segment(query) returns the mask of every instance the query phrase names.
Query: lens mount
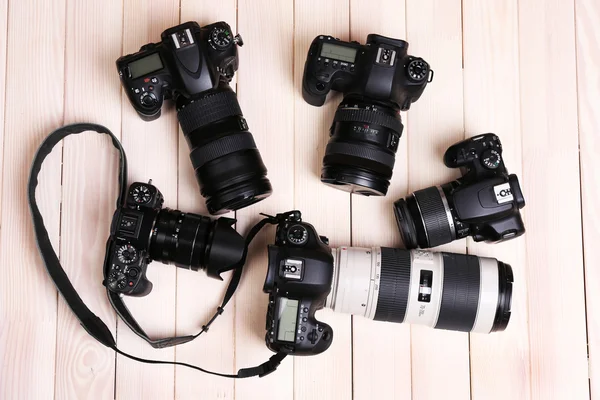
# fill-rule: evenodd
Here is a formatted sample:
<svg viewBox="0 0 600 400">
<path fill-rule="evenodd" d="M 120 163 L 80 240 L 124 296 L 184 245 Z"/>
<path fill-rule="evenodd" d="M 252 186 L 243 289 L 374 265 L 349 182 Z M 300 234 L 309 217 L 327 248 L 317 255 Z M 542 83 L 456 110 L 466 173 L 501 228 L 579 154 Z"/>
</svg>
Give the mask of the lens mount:
<svg viewBox="0 0 600 400">
<path fill-rule="evenodd" d="M 321 181 L 331 186 L 356 194 L 382 196 L 386 194 L 389 186 L 395 161 L 395 155 L 403 128 L 398 111 L 388 105 L 377 105 L 367 100 L 349 97 L 344 99 L 337 109 L 331 129 L 331 138 L 326 148 L 322 167 Z"/>
</svg>

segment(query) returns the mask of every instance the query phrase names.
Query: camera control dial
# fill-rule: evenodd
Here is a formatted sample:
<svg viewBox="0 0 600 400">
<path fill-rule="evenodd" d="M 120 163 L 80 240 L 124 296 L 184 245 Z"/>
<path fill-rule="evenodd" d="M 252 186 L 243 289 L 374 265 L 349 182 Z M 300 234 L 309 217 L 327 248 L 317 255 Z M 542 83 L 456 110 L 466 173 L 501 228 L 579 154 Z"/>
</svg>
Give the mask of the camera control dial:
<svg viewBox="0 0 600 400">
<path fill-rule="evenodd" d="M 223 27 L 215 27 L 211 32 L 208 40 L 210 45 L 216 50 L 224 50 L 228 48 L 232 43 L 233 39 L 231 32 L 227 29 Z"/>
<path fill-rule="evenodd" d="M 407 67 L 408 76 L 412 80 L 416 82 L 420 82 L 426 78 L 429 70 L 428 64 L 424 60 L 420 59 L 415 59 L 410 62 Z"/>
<path fill-rule="evenodd" d="M 290 227 L 287 233 L 287 237 L 290 243 L 297 245 L 301 245 L 307 242 L 308 236 L 308 232 L 304 226 L 300 225 L 294 225 Z"/>
<path fill-rule="evenodd" d="M 132 196 L 134 200 L 137 204 L 142 204 L 146 203 L 150 201 L 151 197 L 150 191 L 148 187 L 144 185 L 140 185 L 140 186 L 135 187 L 132 192 Z"/>
<path fill-rule="evenodd" d="M 119 261 L 124 264 L 130 264 L 137 260 L 137 253 L 136 249 L 132 246 L 128 244 L 122 246 L 118 249 L 117 254 Z"/>
<path fill-rule="evenodd" d="M 497 169 L 500 164 L 502 159 L 500 153 L 495 150 L 491 149 L 486 151 L 485 151 L 482 156 L 482 161 L 483 165 L 489 169 Z"/>
</svg>

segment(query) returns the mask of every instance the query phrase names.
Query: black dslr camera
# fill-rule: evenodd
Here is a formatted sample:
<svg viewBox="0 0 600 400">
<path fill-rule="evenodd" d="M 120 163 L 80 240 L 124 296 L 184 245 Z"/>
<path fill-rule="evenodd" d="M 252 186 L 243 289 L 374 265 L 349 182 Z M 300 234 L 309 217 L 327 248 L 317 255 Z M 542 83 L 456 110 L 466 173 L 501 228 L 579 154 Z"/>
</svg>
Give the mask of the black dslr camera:
<svg viewBox="0 0 600 400">
<path fill-rule="evenodd" d="M 219 214 L 242 208 L 268 197 L 273 190 L 266 176 L 267 171 L 242 113 L 236 96 L 228 84 L 238 67 L 238 56 L 237 47 L 244 43 L 239 35 L 233 36 L 230 26 L 224 22 L 218 22 L 201 28 L 196 22 L 188 22 L 163 31 L 160 42 L 143 45 L 139 52 L 121 57 L 116 63 L 123 87 L 131 103 L 141 118 L 147 121 L 159 118 L 164 98 L 175 100 L 179 122 L 191 150 L 190 156 L 202 194 L 206 199 L 208 211 L 212 214 Z"/>
<path fill-rule="evenodd" d="M 510 319 L 513 275 L 511 266 L 495 259 L 468 255 L 377 247 L 364 248 L 344 246 L 330 249 L 327 237 L 320 236 L 312 225 L 302 221 L 299 210 L 278 215 L 275 244 L 268 247 L 268 270 L 263 290 L 270 295 L 266 319 L 266 345 L 271 351 L 296 355 L 311 355 L 318 354 L 328 349 L 333 339 L 333 329 L 315 318 L 315 311 L 327 307 L 335 311 L 381 321 L 420 324 L 434 328 L 470 332 L 487 333 L 505 330 Z"/>
<path fill-rule="evenodd" d="M 275 244 L 268 246 L 269 266 L 263 289 L 264 293 L 269 293 L 269 301 L 266 326 L 266 343 L 268 348 L 275 352 L 283 352 L 298 355 L 309 355 L 321 353 L 330 347 L 333 337 L 333 331 L 330 326 L 315 319 L 315 312 L 324 307 L 332 285 L 334 259 L 326 238 L 318 235 L 313 226 L 301 221 L 301 213 L 297 210 L 277 226 Z"/>
<path fill-rule="evenodd" d="M 434 77 L 427 61 L 407 54 L 408 45 L 406 41 L 370 34 L 364 47 L 357 42 L 344 42 L 329 36 L 321 35 L 314 39 L 309 50 L 304 71 L 302 90 L 305 101 L 314 106 L 322 106 L 330 90 L 343 92 L 344 97 L 336 112 L 330 131 L 331 138 L 326 148 L 321 178 L 322 182 L 350 192 L 366 195 L 386 195 L 391 178 L 397 149 L 403 128 L 398 111 L 409 109 L 411 104 L 419 99 L 427 84 Z"/>
<path fill-rule="evenodd" d="M 234 219 L 222 217 L 214 221 L 207 217 L 162 207 L 164 199 L 160 191 L 150 183 L 135 182 L 131 185 L 124 205 L 115 211 L 111 226 L 111 233 L 108 241 L 104 267 L 104 283 L 109 290 L 116 293 L 133 296 L 144 296 L 150 293 L 153 284 L 145 278 L 148 263 L 154 260 L 192 270 L 206 269 L 208 276 L 219 278 L 222 272 L 232 269 L 242 257 L 245 246 L 244 240 L 232 227 Z"/>
<path fill-rule="evenodd" d="M 444 156 L 444 164 L 450 168 L 460 168 L 464 175 L 455 181 L 439 186 L 435 186 L 414 192 L 405 199 L 398 200 L 394 205 L 395 216 L 406 248 L 426 248 L 438 246 L 471 235 L 475 241 L 499 242 L 522 235 L 525 231 L 523 221 L 519 210 L 526 205 L 516 174 L 508 174 L 502 158 L 502 147 L 499 139 L 496 135 L 489 133 L 476 136 L 455 144 L 448 148 Z"/>
</svg>

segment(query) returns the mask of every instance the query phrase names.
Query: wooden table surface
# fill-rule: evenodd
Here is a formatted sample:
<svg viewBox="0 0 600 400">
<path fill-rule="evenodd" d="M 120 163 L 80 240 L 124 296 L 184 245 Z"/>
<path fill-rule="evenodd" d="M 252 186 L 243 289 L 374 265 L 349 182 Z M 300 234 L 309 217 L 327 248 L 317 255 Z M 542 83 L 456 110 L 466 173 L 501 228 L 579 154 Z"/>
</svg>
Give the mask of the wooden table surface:
<svg viewBox="0 0 600 400">
<path fill-rule="evenodd" d="M 600 112 L 600 2 L 596 0 L 293 0 L 103 0 L 0 0 L 0 213 L 0 399 L 9 399 L 466 399 L 600 399 L 600 206 Z M 63 124 L 87 121 L 106 125 L 121 139 L 130 162 L 129 181 L 152 179 L 164 194 L 167 206 L 200 213 L 205 210 L 172 105 L 164 107 L 162 118 L 150 123 L 140 121 L 124 95 L 113 63 L 121 55 L 136 51 L 142 44 L 158 41 L 163 29 L 191 19 L 205 25 L 223 19 L 244 36 L 235 86 L 241 106 L 267 167 L 275 191 L 269 199 L 235 213 L 238 231 L 245 233 L 261 212 L 273 213 L 296 209 L 336 246 L 402 246 L 392 212 L 392 203 L 409 192 L 456 178 L 459 172 L 444 167 L 441 156 L 448 145 L 472 135 L 494 131 L 502 140 L 507 169 L 519 175 L 527 203 L 523 211 L 527 234 L 498 246 L 462 240 L 443 246 L 443 250 L 495 257 L 512 265 L 515 275 L 511 322 L 505 332 L 487 335 L 439 331 L 423 327 L 375 322 L 325 311 L 321 317 L 335 328 L 335 343 L 322 356 L 289 358 L 269 377 L 234 381 L 213 377 L 180 367 L 144 365 L 130 361 L 97 343 L 81 328 L 47 276 L 35 245 L 26 199 L 26 182 L 34 152 L 47 134 Z M 83 299 L 111 327 L 120 347 L 138 356 L 187 362 L 226 372 L 261 363 L 271 355 L 264 345 L 266 244 L 273 241 L 273 228 L 259 236 L 235 299 L 205 337 L 177 348 L 153 350 L 115 317 L 101 284 L 104 249 L 116 195 L 117 155 L 107 139 L 91 134 L 66 139 L 45 162 L 38 194 L 49 231 L 63 264 Z M 405 128 L 389 193 L 383 199 L 352 196 L 322 185 L 319 176 L 330 123 L 341 96 L 331 96 L 321 109 L 307 105 L 301 97 L 301 79 L 308 46 L 318 33 L 364 42 L 370 32 L 409 40 L 411 53 L 426 58 L 435 70 L 435 78 L 404 118 Z M 198 273 L 154 263 L 147 269 L 155 290 L 146 298 L 126 300 L 147 331 L 155 336 L 196 332 L 220 300 L 226 285 Z"/>
</svg>

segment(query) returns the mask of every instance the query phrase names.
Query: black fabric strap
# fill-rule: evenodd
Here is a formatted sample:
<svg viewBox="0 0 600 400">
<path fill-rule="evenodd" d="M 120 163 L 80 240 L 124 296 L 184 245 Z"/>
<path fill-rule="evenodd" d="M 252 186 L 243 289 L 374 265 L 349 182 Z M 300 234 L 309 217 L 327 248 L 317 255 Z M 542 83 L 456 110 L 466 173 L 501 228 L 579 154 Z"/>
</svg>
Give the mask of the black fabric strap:
<svg viewBox="0 0 600 400">
<path fill-rule="evenodd" d="M 51 133 L 44 141 L 38 150 L 32 164 L 28 186 L 28 199 L 38 248 L 47 270 L 58 290 L 85 330 L 93 337 L 107 347 L 126 357 L 143 363 L 180 365 L 210 374 L 230 378 L 244 378 L 254 376 L 263 376 L 274 371 L 287 354 L 281 353 L 275 354 L 266 362 L 258 366 L 239 370 L 237 374 L 225 374 L 211 371 L 186 363 L 144 359 L 128 354 L 117 348 L 115 339 L 107 325 L 85 305 L 67 276 L 53 248 L 35 197 L 35 191 L 38 184 L 38 176 L 44 160 L 51 152 L 54 146 L 67 136 L 87 131 L 93 131 L 110 136 L 113 144 L 119 152 L 119 195 L 117 201 L 117 208 L 122 205 L 126 195 L 127 163 L 125 153 L 118 139 L 105 126 L 85 123 L 64 126 Z M 253 227 L 246 239 L 246 245 L 242 259 L 235 269 L 221 305 L 213 316 L 197 335 L 153 340 L 149 339 L 143 330 L 131 315 L 119 296 L 109 292 L 109 300 L 119 315 L 132 330 L 155 347 L 161 348 L 187 342 L 205 332 L 216 318 L 220 314 L 233 295 L 240 281 L 247 254 L 249 244 L 262 227 L 268 223 L 275 224 L 280 220 L 276 217 L 266 217 Z"/>
</svg>

